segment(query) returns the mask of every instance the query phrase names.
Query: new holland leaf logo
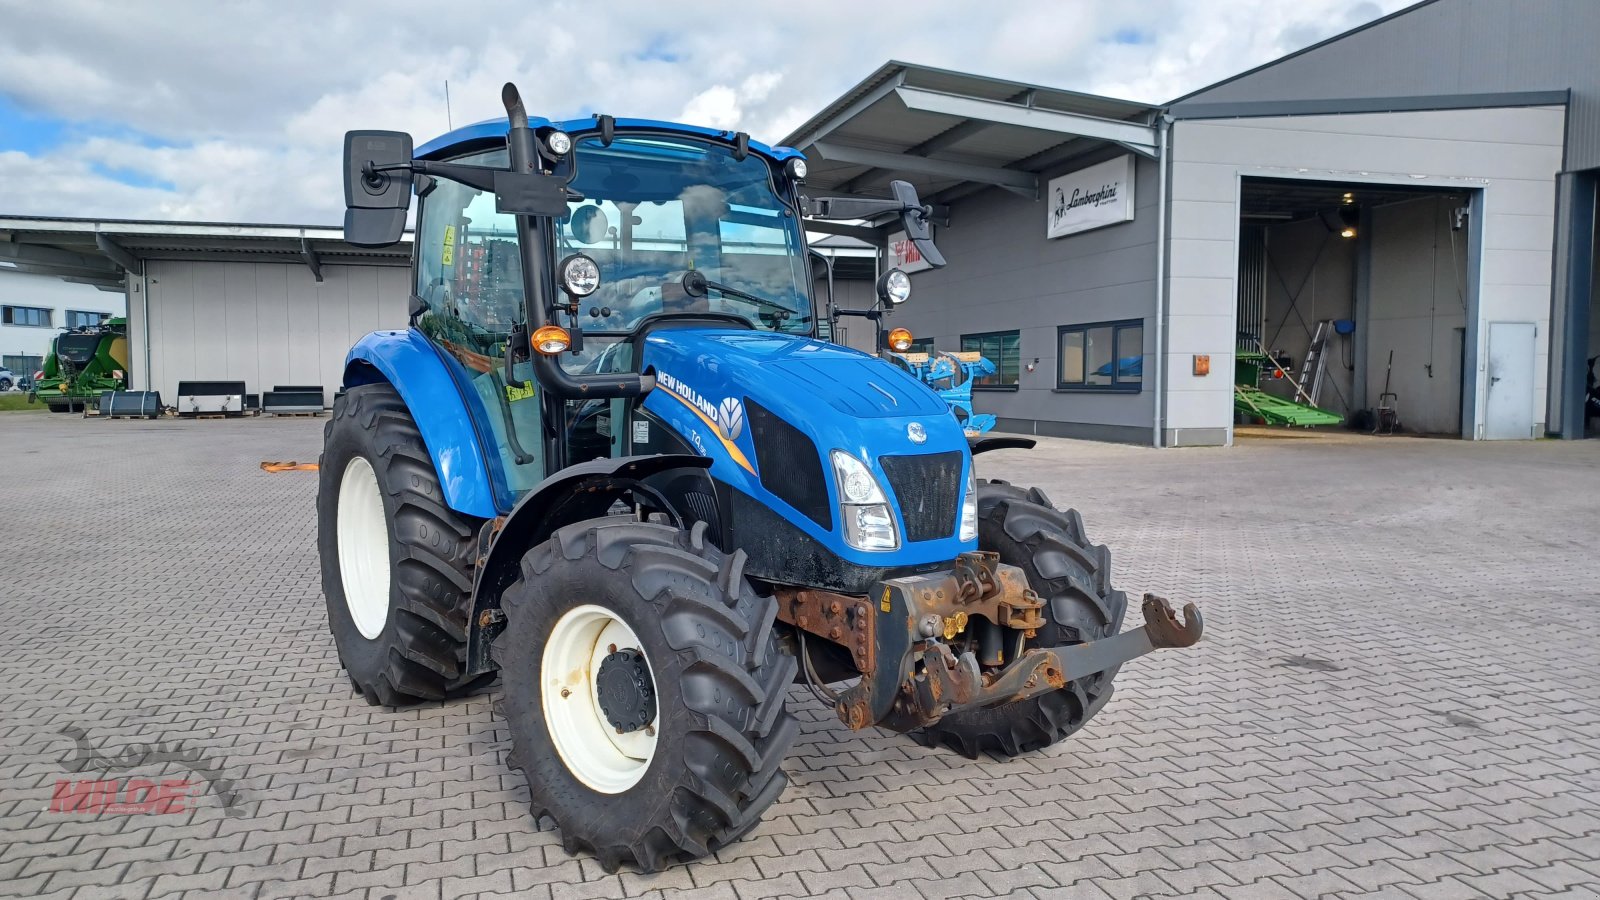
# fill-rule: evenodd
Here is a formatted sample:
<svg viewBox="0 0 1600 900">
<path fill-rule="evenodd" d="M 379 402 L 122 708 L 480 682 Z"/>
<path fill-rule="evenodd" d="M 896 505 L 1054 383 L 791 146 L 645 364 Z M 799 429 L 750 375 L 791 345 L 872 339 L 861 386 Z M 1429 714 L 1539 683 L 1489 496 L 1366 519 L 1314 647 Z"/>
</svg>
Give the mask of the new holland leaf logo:
<svg viewBox="0 0 1600 900">
<path fill-rule="evenodd" d="M 730 397 L 723 400 L 718 408 L 716 422 L 725 437 L 730 440 L 737 440 L 742 433 L 744 421 L 744 413 L 741 402 L 736 398 Z"/>
</svg>

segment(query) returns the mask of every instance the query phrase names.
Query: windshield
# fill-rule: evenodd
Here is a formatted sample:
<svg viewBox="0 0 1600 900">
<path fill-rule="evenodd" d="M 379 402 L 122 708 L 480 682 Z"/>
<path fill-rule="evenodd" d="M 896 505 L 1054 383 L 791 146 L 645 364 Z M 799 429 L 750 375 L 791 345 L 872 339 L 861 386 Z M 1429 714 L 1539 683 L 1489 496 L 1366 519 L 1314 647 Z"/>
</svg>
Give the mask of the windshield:
<svg viewBox="0 0 1600 900">
<path fill-rule="evenodd" d="M 800 229 L 794 213 L 776 195 L 767 163 L 754 154 L 737 161 L 731 148 L 669 135 L 617 136 L 609 147 L 593 136 L 577 144 L 578 175 L 572 187 L 584 196 L 558 224 L 558 256 L 581 252 L 595 259 L 603 275 L 598 290 L 581 302 L 581 325 L 588 332 L 626 332 L 646 316 L 660 312 L 725 312 L 743 316 L 759 327 L 807 334 L 813 326 Z M 706 296 L 692 297 L 682 288 L 683 275 L 694 268 L 713 284 Z M 735 292 L 754 296 L 757 300 L 735 296 Z"/>
</svg>

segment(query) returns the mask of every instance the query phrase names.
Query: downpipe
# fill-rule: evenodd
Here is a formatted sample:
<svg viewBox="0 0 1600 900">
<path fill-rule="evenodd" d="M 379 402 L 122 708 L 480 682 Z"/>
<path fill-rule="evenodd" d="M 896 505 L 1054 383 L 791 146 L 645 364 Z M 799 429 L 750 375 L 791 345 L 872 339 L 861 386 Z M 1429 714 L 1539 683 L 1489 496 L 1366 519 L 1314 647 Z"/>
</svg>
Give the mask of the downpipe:
<svg viewBox="0 0 1600 900">
<path fill-rule="evenodd" d="M 1168 293 L 1166 274 L 1168 218 L 1168 170 L 1170 117 L 1164 113 L 1159 117 L 1158 138 L 1158 179 L 1156 287 L 1153 339 L 1154 353 L 1154 383 L 1152 447 L 1159 448 L 1164 446 L 1165 405 L 1167 392 L 1164 382 L 1166 355 L 1164 343 Z"/>
</svg>

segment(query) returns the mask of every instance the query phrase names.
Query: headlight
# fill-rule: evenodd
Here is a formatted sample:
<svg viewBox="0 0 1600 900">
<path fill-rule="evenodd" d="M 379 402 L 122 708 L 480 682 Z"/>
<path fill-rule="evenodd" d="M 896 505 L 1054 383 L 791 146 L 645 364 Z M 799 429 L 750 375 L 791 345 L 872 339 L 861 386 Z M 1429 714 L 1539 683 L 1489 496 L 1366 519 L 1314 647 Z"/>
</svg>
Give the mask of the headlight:
<svg viewBox="0 0 1600 900">
<path fill-rule="evenodd" d="M 878 282 L 877 288 L 880 298 L 890 305 L 895 305 L 903 303 L 908 299 L 911 291 L 911 285 L 908 274 L 897 268 L 886 271 Z"/>
<path fill-rule="evenodd" d="M 598 265 L 592 258 L 580 253 L 569 256 L 562 261 L 559 267 L 561 281 L 564 291 L 575 297 L 584 297 L 590 295 L 598 288 L 601 278 Z"/>
<path fill-rule="evenodd" d="M 963 501 L 960 520 L 959 539 L 964 542 L 977 540 L 978 534 L 978 518 L 976 497 L 975 466 L 970 460 L 968 464 L 969 469 L 965 497 Z"/>
<path fill-rule="evenodd" d="M 899 549 L 898 529 L 882 488 L 865 464 L 855 457 L 841 450 L 833 450 L 830 456 L 838 489 L 838 498 L 846 543 L 859 550 L 884 551 Z"/>
<path fill-rule="evenodd" d="M 791 179 L 797 181 L 804 181 L 808 173 L 807 165 L 804 159 L 796 157 L 791 159 L 787 165 Z"/>
<path fill-rule="evenodd" d="M 558 157 L 564 156 L 572 150 L 572 141 L 569 135 L 560 131 L 553 131 L 546 136 L 545 141 L 546 146 L 550 153 Z"/>
</svg>

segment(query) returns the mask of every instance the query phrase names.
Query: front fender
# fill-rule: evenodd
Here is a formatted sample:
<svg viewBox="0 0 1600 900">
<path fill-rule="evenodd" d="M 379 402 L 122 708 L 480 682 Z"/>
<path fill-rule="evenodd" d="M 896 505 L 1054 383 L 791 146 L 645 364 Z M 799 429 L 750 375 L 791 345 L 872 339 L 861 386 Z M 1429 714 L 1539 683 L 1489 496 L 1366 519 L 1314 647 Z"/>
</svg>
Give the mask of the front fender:
<svg viewBox="0 0 1600 900">
<path fill-rule="evenodd" d="M 499 513 L 482 443 L 457 383 L 437 348 L 417 330 L 371 332 L 361 339 L 347 354 L 344 377 L 345 388 L 376 381 L 381 377 L 395 387 L 415 419 L 442 485 L 447 504 L 455 511 L 481 518 L 492 518 Z"/>
<path fill-rule="evenodd" d="M 592 460 L 566 468 L 528 490 L 507 517 L 488 523 L 480 535 L 480 554 L 468 640 L 468 670 L 475 674 L 493 669 L 488 646 L 503 627 L 502 620 L 493 612 L 499 609 L 501 595 L 517 578 L 523 556 L 529 549 L 549 539 L 557 529 L 581 521 L 605 516 L 614 503 L 634 491 L 653 491 L 645 480 L 669 471 L 688 469 L 703 470 L 711 465 L 710 458 L 686 454 L 656 454 Z"/>
</svg>

